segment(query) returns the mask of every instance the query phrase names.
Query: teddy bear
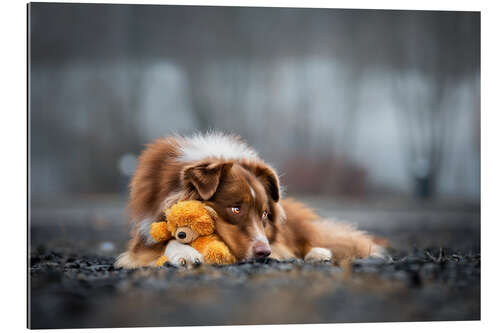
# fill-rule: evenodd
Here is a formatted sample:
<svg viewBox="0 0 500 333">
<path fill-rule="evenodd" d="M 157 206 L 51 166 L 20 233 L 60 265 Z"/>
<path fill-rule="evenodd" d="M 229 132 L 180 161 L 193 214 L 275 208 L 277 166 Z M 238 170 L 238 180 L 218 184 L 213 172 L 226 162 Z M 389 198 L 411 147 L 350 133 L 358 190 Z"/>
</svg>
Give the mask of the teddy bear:
<svg viewBox="0 0 500 333">
<path fill-rule="evenodd" d="M 166 241 L 175 238 L 178 242 L 192 246 L 195 249 L 203 256 L 203 262 L 210 264 L 231 264 L 236 262 L 236 260 L 225 243 L 220 238 L 215 232 L 215 221 L 217 217 L 215 210 L 199 201 L 192 200 L 182 201 L 165 210 L 166 221 L 155 222 L 151 224 L 150 234 L 156 242 Z M 168 257 L 164 253 L 156 262 L 155 266 L 161 266 L 168 261 Z"/>
</svg>

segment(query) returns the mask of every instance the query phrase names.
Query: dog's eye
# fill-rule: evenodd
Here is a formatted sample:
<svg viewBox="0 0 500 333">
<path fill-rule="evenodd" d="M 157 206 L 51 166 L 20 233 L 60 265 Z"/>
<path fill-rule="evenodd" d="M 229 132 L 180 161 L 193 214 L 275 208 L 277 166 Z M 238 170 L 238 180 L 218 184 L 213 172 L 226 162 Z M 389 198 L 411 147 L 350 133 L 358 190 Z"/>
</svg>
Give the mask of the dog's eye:
<svg viewBox="0 0 500 333">
<path fill-rule="evenodd" d="M 264 211 L 262 215 L 262 219 L 266 219 L 268 216 L 268 212 L 266 211 Z"/>
<path fill-rule="evenodd" d="M 236 215 L 240 214 L 241 210 L 241 208 L 236 206 L 231 208 L 232 213 Z"/>
</svg>

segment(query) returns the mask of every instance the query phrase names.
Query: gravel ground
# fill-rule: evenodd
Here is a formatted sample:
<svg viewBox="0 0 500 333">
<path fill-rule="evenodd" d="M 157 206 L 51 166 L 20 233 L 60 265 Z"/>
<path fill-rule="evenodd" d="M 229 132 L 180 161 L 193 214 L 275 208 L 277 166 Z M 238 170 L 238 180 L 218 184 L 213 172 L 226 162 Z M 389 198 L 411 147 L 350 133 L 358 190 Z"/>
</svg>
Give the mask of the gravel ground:
<svg viewBox="0 0 500 333">
<path fill-rule="evenodd" d="M 298 261 L 279 262 L 274 260 L 254 261 L 225 266 L 203 265 L 191 270 L 169 266 L 157 268 L 143 268 L 131 270 L 113 269 L 114 256 L 123 248 L 126 238 L 126 228 L 114 222 L 122 219 L 116 213 L 102 217 L 95 208 L 85 208 L 83 215 L 72 209 L 67 212 L 55 210 L 32 210 L 31 245 L 29 264 L 30 308 L 31 328 L 70 328 L 199 325 L 309 323 L 408 321 L 451 320 L 480 320 L 480 268 L 479 213 L 469 212 L 448 214 L 410 211 L 403 216 L 373 210 L 369 212 L 374 220 L 387 220 L 388 224 L 366 224 L 365 228 L 388 238 L 393 246 L 390 252 L 392 258 L 387 260 L 371 259 L 358 260 L 340 267 L 325 263 L 311 264 Z M 68 224 L 66 215 L 72 215 L 72 224 Z M 102 208 L 105 213 L 114 210 Z"/>
</svg>

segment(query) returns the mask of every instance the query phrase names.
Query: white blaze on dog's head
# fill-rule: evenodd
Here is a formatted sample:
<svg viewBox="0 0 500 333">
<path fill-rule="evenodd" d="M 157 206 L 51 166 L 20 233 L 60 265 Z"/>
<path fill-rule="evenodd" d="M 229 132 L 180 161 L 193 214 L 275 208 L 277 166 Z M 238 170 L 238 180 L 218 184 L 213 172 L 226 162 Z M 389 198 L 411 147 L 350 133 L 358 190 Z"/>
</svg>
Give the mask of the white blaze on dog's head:
<svg viewBox="0 0 500 333">
<path fill-rule="evenodd" d="M 152 217 L 147 217 L 142 220 L 137 222 L 138 231 L 145 241 L 146 244 L 151 245 L 156 243 L 156 242 L 153 238 L 150 233 L 151 226 L 154 220 Z"/>
<path fill-rule="evenodd" d="M 249 227 L 247 230 L 250 240 L 250 245 L 247 250 L 246 254 L 246 258 L 249 259 L 257 257 L 267 256 L 269 254 L 263 254 L 271 251 L 270 245 L 265 233 L 262 222 L 257 219 L 252 219 Z M 249 181 L 248 185 L 249 191 L 252 198 L 253 203 L 255 203 L 257 199 L 257 193 L 266 193 L 262 185 L 260 185 L 260 189 L 254 189 L 255 184 L 253 185 Z"/>
<path fill-rule="evenodd" d="M 254 200 L 256 199 L 256 195 L 255 191 L 251 185 L 249 185 L 250 189 L 250 192 L 253 199 Z"/>
<path fill-rule="evenodd" d="M 251 242 L 249 247 L 247 251 L 246 258 L 249 259 L 261 256 L 264 257 L 270 254 L 271 250 L 269 242 L 262 229 L 258 227 L 255 221 L 251 229 Z M 267 255 L 258 254 L 258 252 L 266 252 L 269 251 Z"/>
</svg>

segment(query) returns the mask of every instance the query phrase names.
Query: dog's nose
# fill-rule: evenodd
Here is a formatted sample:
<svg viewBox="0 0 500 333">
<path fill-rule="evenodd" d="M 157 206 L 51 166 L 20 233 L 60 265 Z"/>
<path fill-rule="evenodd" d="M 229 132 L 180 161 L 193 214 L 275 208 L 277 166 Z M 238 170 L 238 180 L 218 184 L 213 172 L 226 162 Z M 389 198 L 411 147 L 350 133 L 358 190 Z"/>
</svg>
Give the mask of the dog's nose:
<svg viewBox="0 0 500 333">
<path fill-rule="evenodd" d="M 186 233 L 181 231 L 181 233 L 180 231 L 177 235 L 178 238 L 182 239 L 186 238 Z"/>
<path fill-rule="evenodd" d="M 270 246 L 262 242 L 257 242 L 253 247 L 253 253 L 254 257 L 259 258 L 263 258 L 269 256 L 271 253 L 271 251 Z"/>
</svg>

